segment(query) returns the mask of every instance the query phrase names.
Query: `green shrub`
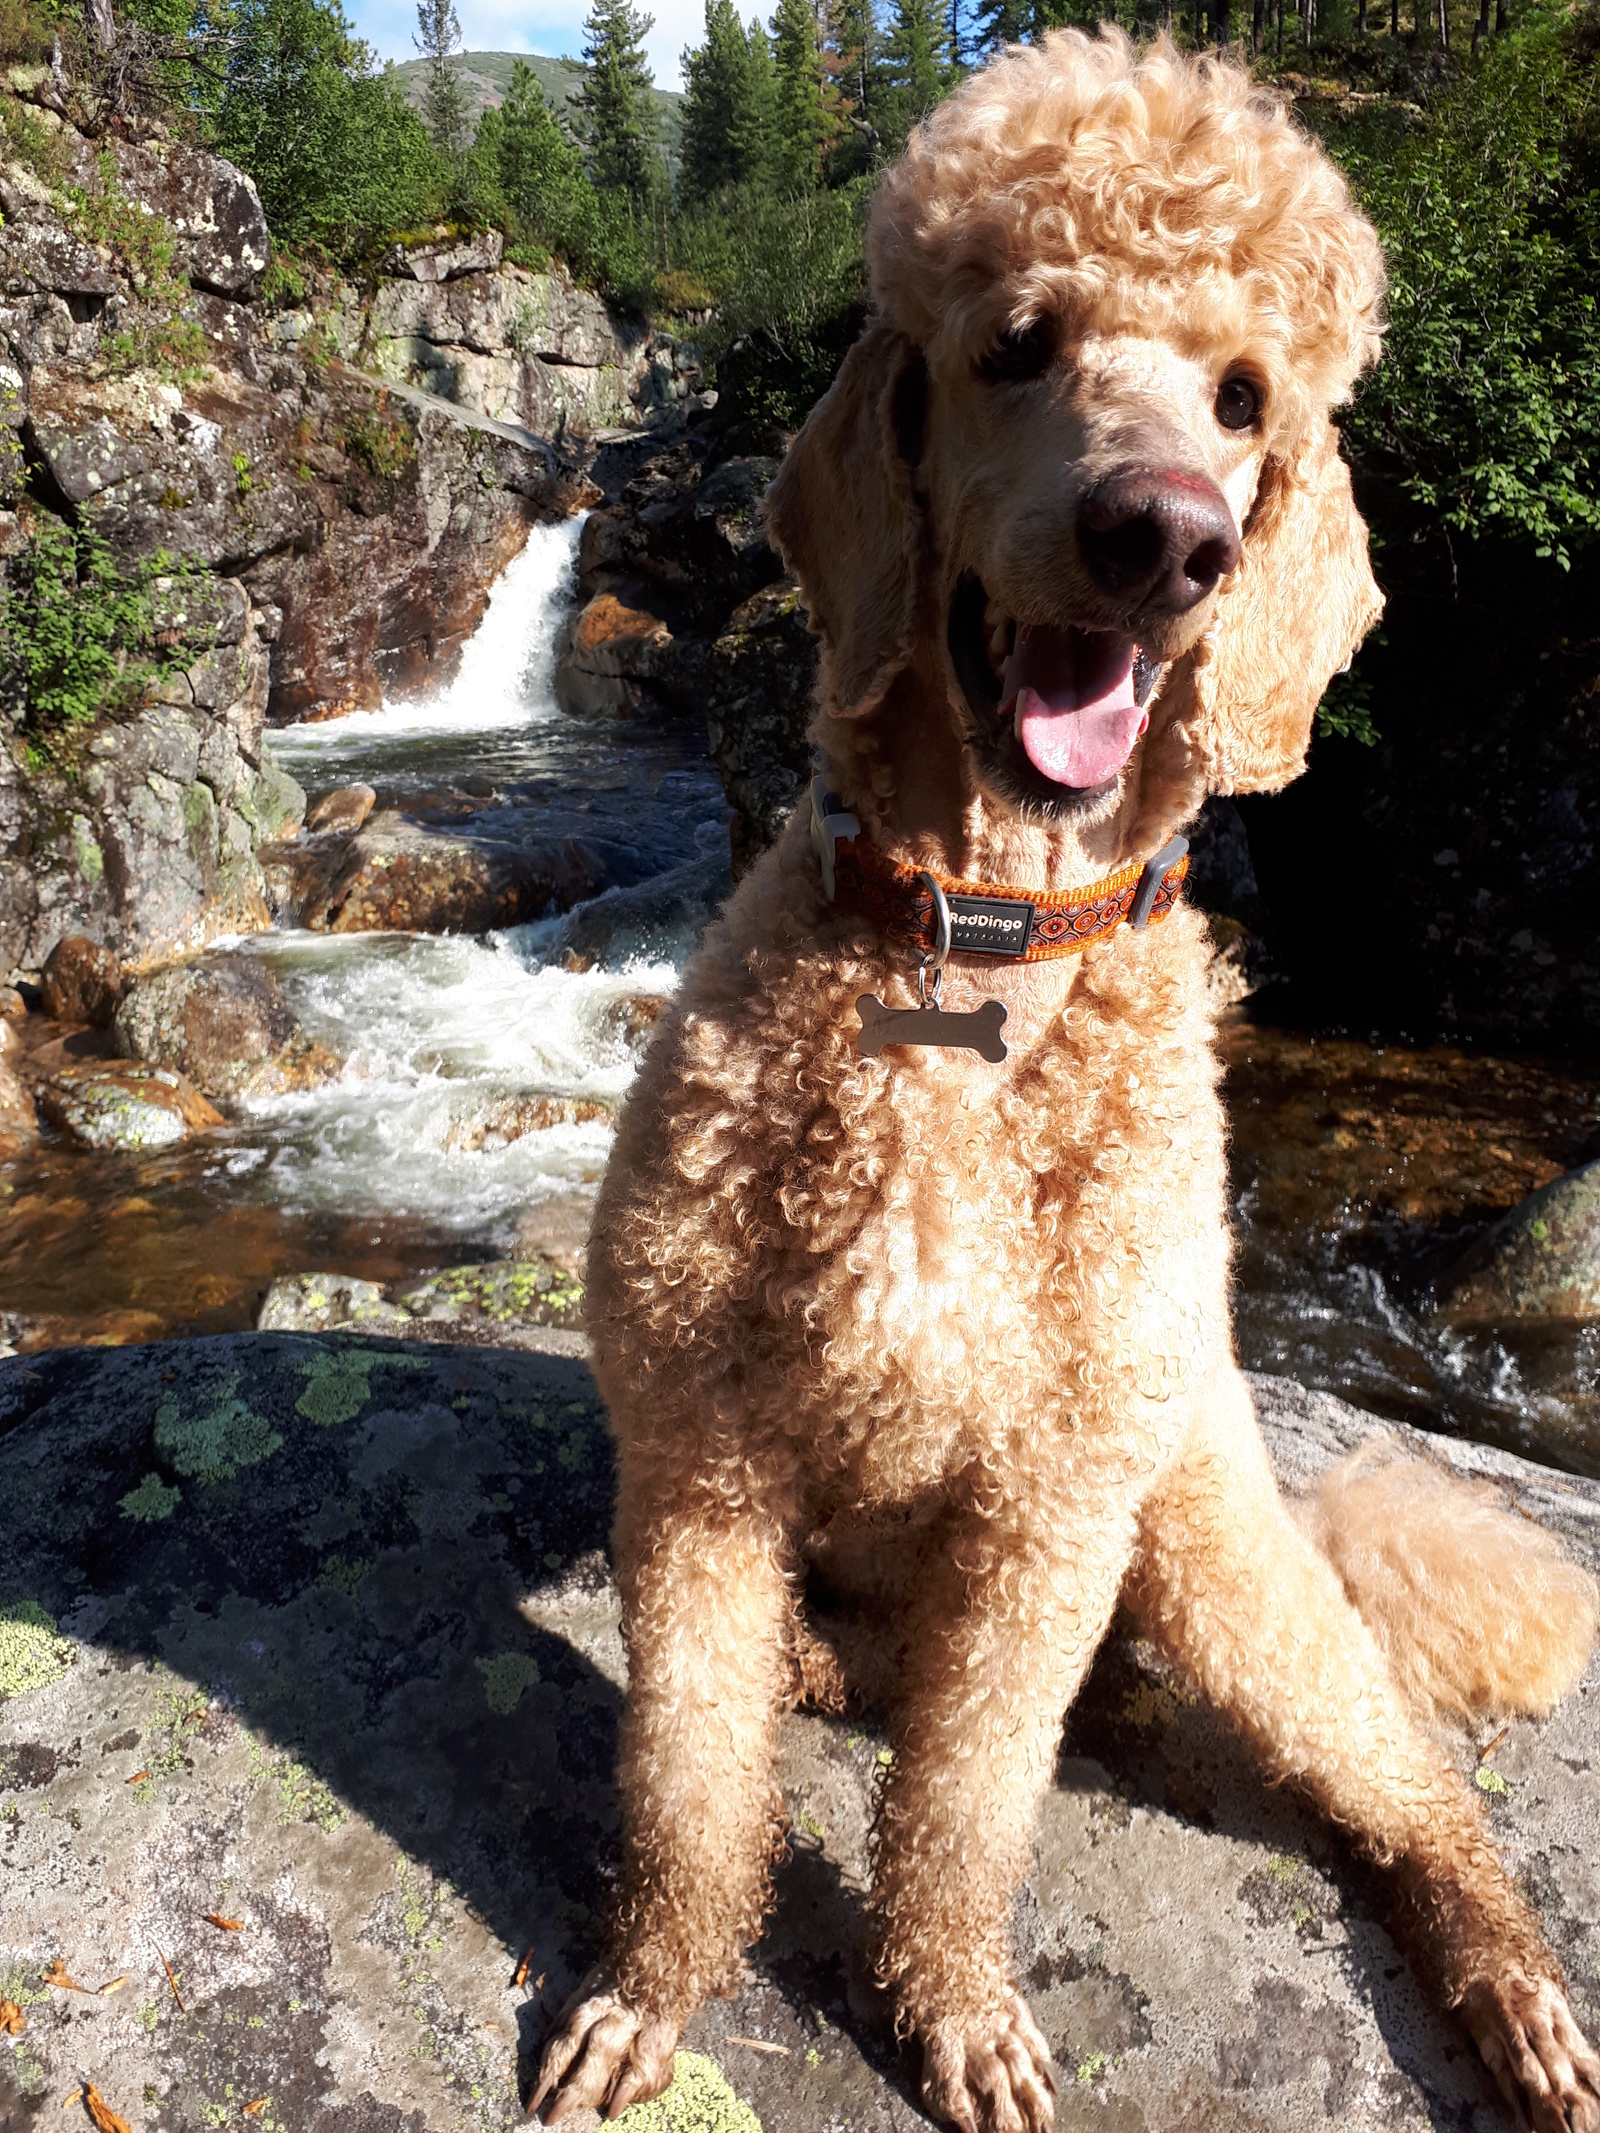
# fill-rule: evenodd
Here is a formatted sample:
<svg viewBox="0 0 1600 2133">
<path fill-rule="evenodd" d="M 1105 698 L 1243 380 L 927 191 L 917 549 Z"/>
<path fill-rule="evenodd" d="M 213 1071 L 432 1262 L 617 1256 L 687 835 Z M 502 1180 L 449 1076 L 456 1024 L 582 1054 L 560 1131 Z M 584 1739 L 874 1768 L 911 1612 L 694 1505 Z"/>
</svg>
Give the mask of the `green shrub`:
<svg viewBox="0 0 1600 2133">
<path fill-rule="evenodd" d="M 1489 42 L 1455 82 L 1434 93 L 1420 122 L 1396 142 L 1391 121 L 1347 127 L 1330 140 L 1384 238 L 1390 276 L 1390 323 L 1384 360 L 1358 399 L 1346 429 L 1354 456 L 1376 474 L 1392 474 L 1412 506 L 1452 532 L 1522 539 L 1562 566 L 1600 531 L 1600 136 L 1597 132 L 1597 14 L 1593 3 L 1575 14 L 1549 0 L 1533 0 L 1518 28 Z"/>
<path fill-rule="evenodd" d="M 160 622 L 173 576 L 206 576 L 201 568 L 159 553 L 123 571 L 103 538 L 88 526 L 73 527 L 53 517 L 40 516 L 22 553 L 11 560 L 0 610 L 0 698 L 11 721 L 47 746 L 51 734 L 133 706 L 159 671 L 194 655 L 175 645 L 162 645 Z"/>
<path fill-rule="evenodd" d="M 342 445 L 347 455 L 375 476 L 384 479 L 397 479 L 416 458 L 416 443 L 412 429 L 390 411 L 387 394 L 383 394 L 375 408 L 345 429 Z"/>
</svg>

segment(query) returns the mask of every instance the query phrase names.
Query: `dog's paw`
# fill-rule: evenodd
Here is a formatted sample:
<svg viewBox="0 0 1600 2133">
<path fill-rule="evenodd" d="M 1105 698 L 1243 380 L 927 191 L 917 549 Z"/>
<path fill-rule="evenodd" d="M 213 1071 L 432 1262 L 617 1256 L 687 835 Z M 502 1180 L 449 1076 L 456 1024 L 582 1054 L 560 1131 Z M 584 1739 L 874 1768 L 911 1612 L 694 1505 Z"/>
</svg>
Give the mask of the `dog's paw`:
<svg viewBox="0 0 1600 2133">
<path fill-rule="evenodd" d="M 543 2112 L 543 2124 L 555 2126 L 571 2112 L 585 2107 L 598 2110 L 615 2119 L 632 2104 L 661 2095 L 671 2083 L 680 2024 L 663 2018 L 649 2018 L 632 2009 L 598 1973 L 590 1973 L 564 2011 L 560 2027 L 544 2049 L 537 2084 L 528 2104 L 529 2116 Z"/>
<path fill-rule="evenodd" d="M 1054 2121 L 1055 2082 L 1048 2048 L 1021 1997 L 1013 1992 L 999 2021 L 974 2030 L 953 2019 L 938 2023 L 923 2036 L 923 2095 L 932 2113 L 966 2133 L 1049 2133 Z"/>
<path fill-rule="evenodd" d="M 1600 2133 L 1600 2058 L 1577 2027 L 1562 1989 L 1552 1981 L 1515 1973 L 1471 1986 L 1463 2000 L 1460 2012 L 1524 2133 Z"/>
</svg>

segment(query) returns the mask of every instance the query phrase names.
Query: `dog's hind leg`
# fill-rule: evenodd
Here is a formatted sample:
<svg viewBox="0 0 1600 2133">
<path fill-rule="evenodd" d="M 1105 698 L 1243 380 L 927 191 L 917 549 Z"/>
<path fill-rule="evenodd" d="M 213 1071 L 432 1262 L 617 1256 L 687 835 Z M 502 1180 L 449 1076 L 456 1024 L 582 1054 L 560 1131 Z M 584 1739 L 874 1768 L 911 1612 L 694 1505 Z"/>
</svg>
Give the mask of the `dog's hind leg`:
<svg viewBox="0 0 1600 2133">
<path fill-rule="evenodd" d="M 1374 1640 L 1325 1557 L 1306 1538 L 1280 1499 L 1242 1379 L 1232 1376 L 1220 1383 L 1182 1457 L 1143 1508 L 1138 1557 L 1126 1597 L 1144 1627 L 1247 1732 L 1277 1776 L 1301 1781 L 1331 1816 L 1396 1873 L 1411 1940 L 1448 2004 L 1459 2008 L 1521 2124 L 1545 2133 L 1600 2133 L 1600 2062 L 1571 2018 L 1559 1964 L 1491 1846 L 1480 1805 L 1439 1747 L 1415 1724 Z"/>
<path fill-rule="evenodd" d="M 1045 2133 L 1054 2123 L 1049 2052 L 1011 1978 L 1009 1943 L 1014 1894 L 1026 1869 L 1039 1803 L 1052 1778 L 1063 1717 L 1110 1619 L 1133 1546 L 1132 1495 L 1086 1486 L 1070 1501 L 1049 1502 L 1047 1489 L 995 1518 L 950 1514 L 926 1560 L 926 1583 L 907 1611 L 906 1670 L 893 1726 L 894 1760 L 882 1807 L 875 1903 L 882 1927 L 880 1970 L 923 2047 L 923 2093 L 933 2112 L 969 2133 Z"/>
<path fill-rule="evenodd" d="M 792 1600 L 789 1528 L 779 1509 L 695 1478 L 671 1488 L 631 1473 L 625 1445 L 614 1549 L 629 1654 L 630 1688 L 620 1745 L 619 1778 L 624 1820 L 623 1913 L 616 1922 L 612 1974 L 585 1980 L 544 2054 L 530 2112 L 544 2107 L 551 2125 L 582 2105 L 619 2115 L 629 2104 L 660 2094 L 671 2082 L 674 2049 L 684 2021 L 707 1999 L 735 1985 L 743 1950 L 758 1932 L 780 1830 L 781 1800 L 774 1779 L 776 1725 L 793 1677 L 786 1646 Z"/>
</svg>

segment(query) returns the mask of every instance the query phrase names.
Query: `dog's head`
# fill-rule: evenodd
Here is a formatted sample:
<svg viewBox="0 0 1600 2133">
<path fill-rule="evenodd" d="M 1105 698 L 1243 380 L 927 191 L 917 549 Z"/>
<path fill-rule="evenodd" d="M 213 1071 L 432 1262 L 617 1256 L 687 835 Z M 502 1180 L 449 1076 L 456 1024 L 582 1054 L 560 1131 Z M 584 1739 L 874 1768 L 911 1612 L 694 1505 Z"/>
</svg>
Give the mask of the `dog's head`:
<svg viewBox="0 0 1600 2133">
<path fill-rule="evenodd" d="M 1328 415 L 1378 349 L 1381 263 L 1376 239 L 1328 158 L 1236 68 L 1183 58 L 1164 40 L 1137 57 L 1121 34 L 1062 32 L 1001 56 L 931 116 L 878 192 L 868 241 L 875 315 L 793 447 L 769 496 L 769 521 L 823 639 L 823 709 L 843 720 L 871 714 L 909 663 L 937 675 L 971 799 L 1036 823 L 1118 824 L 1123 841 L 1149 841 L 1211 791 L 1277 788 L 1302 768 L 1316 702 L 1380 612 L 1364 534 Z"/>
</svg>

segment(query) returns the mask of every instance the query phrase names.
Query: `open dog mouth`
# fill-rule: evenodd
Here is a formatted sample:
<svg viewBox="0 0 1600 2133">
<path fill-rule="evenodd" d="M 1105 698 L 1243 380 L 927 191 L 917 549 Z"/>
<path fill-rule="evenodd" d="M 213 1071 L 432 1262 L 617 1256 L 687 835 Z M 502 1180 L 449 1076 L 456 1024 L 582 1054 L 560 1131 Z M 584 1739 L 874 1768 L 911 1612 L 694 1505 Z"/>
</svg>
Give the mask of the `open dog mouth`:
<svg viewBox="0 0 1600 2133">
<path fill-rule="evenodd" d="M 1162 668 L 1129 634 L 1057 624 L 1019 624 L 1000 611 L 976 576 L 963 577 L 950 607 L 948 637 L 952 660 L 974 721 L 976 747 L 986 779 L 1009 798 L 1064 813 L 1090 805 L 1109 794 L 1148 723 L 1147 705 Z"/>
</svg>

